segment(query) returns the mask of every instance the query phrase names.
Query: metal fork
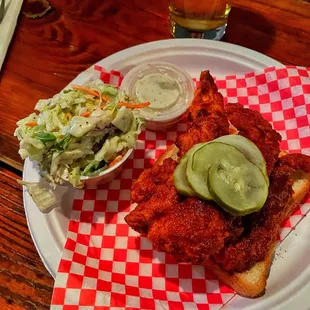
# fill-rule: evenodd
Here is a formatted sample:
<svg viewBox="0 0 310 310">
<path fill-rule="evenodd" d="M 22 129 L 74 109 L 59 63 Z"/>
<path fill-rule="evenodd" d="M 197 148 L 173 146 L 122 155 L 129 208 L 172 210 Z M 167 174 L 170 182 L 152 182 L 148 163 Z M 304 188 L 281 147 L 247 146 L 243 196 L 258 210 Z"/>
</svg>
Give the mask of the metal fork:
<svg viewBox="0 0 310 310">
<path fill-rule="evenodd" d="M 0 23 L 2 22 L 5 12 L 5 0 L 0 0 L 1 1 L 0 12 Z"/>
</svg>

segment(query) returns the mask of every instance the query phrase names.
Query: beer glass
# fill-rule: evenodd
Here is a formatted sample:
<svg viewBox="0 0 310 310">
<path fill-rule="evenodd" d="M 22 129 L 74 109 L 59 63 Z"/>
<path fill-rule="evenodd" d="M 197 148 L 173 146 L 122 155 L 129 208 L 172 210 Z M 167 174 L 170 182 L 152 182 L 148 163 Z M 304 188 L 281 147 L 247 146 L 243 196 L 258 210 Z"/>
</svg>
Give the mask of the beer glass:
<svg viewBox="0 0 310 310">
<path fill-rule="evenodd" d="M 207 39 L 220 40 L 225 33 L 227 23 L 227 19 L 231 9 L 231 5 L 229 0 L 170 0 L 169 10 L 170 12 L 170 33 L 176 38 L 203 38 Z"/>
</svg>

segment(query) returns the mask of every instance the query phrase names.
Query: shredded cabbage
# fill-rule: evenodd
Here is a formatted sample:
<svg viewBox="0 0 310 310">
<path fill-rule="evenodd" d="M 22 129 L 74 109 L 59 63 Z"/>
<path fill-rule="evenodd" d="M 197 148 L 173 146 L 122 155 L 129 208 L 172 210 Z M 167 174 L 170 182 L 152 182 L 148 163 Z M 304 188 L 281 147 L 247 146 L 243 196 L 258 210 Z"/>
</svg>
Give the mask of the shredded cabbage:
<svg viewBox="0 0 310 310">
<path fill-rule="evenodd" d="M 111 161 L 130 148 L 134 148 L 137 137 L 141 131 L 143 121 L 134 111 L 118 105 L 119 99 L 119 90 L 113 86 L 105 84 L 100 80 L 94 80 L 82 86 L 97 92 L 99 96 L 95 96 L 74 88 L 69 88 L 64 90 L 50 99 L 38 101 L 35 108 L 39 113 L 34 113 L 17 122 L 15 133 L 20 142 L 19 153 L 23 160 L 28 157 L 32 160 L 37 161 L 41 169 L 41 174 L 46 180 L 54 185 L 69 182 L 75 187 L 82 187 L 81 176 L 95 176 L 106 169 Z M 34 188 L 36 194 L 38 188 L 33 185 L 22 183 L 28 187 L 29 192 Z M 106 98 L 110 99 L 106 102 Z"/>
<path fill-rule="evenodd" d="M 55 192 L 45 186 L 41 185 L 40 182 L 29 182 L 18 180 L 18 183 L 25 186 L 39 209 L 40 209 L 41 212 L 46 213 L 50 211 L 55 207 L 59 205 L 59 199 L 56 197 Z"/>
</svg>

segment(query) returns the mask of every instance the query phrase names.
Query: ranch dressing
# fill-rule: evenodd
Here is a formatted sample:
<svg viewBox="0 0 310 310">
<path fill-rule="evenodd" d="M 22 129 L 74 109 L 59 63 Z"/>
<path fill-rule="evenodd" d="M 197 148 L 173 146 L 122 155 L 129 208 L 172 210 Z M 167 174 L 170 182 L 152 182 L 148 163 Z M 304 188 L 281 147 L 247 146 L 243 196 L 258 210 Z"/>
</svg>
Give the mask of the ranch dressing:
<svg viewBox="0 0 310 310">
<path fill-rule="evenodd" d="M 181 119 L 189 106 L 194 95 L 194 90 L 195 86 L 191 77 L 187 72 L 172 64 L 164 62 L 152 62 L 141 64 L 131 69 L 125 76 L 121 85 L 121 89 L 130 101 L 137 104 L 141 103 L 150 102 L 148 106 L 135 109 L 138 114 L 146 120 L 146 125 L 148 129 L 155 130 L 165 130 L 170 127 Z"/>
<path fill-rule="evenodd" d="M 151 103 L 149 107 L 150 109 L 159 110 L 166 110 L 170 108 L 177 103 L 180 97 L 181 91 L 179 83 L 174 79 L 166 75 L 158 73 L 155 73 L 146 75 L 140 79 L 137 80 L 136 85 L 136 96 L 139 102 L 149 102 Z"/>
</svg>

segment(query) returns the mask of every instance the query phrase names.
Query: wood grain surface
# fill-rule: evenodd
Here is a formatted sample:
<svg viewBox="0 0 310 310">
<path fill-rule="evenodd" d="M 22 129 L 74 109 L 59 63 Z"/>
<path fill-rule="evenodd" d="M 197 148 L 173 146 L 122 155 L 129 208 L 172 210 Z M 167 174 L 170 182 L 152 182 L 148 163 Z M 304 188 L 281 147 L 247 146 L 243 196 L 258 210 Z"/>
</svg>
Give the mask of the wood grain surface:
<svg viewBox="0 0 310 310">
<path fill-rule="evenodd" d="M 9 309 L 49 309 L 53 286 L 53 280 L 43 265 L 38 255 L 30 236 L 25 217 L 22 198 L 22 190 L 21 186 L 17 184 L 16 180 L 21 178 L 20 172 L 14 171 L 10 171 L 7 166 L 0 164 L 0 310 Z"/>
<path fill-rule="evenodd" d="M 170 38 L 168 23 L 168 0 L 104 0 L 49 0 L 54 10 L 42 18 L 33 20 L 21 15 L 10 47 L 0 74 L 0 161 L 8 163 L 0 165 L 0 309 L 48 309 L 52 292 L 53 280 L 43 266 L 32 242 L 26 223 L 23 207 L 21 187 L 14 180 L 21 177 L 21 173 L 11 167 L 22 170 L 22 161 L 17 153 L 18 143 L 13 135 L 16 121 L 30 113 L 38 99 L 50 97 L 59 91 L 79 73 L 103 58 L 131 46 L 151 41 Z M 286 64 L 310 66 L 310 1 L 294 0 L 234 0 L 224 41 L 250 48 L 270 56 Z"/>
</svg>

